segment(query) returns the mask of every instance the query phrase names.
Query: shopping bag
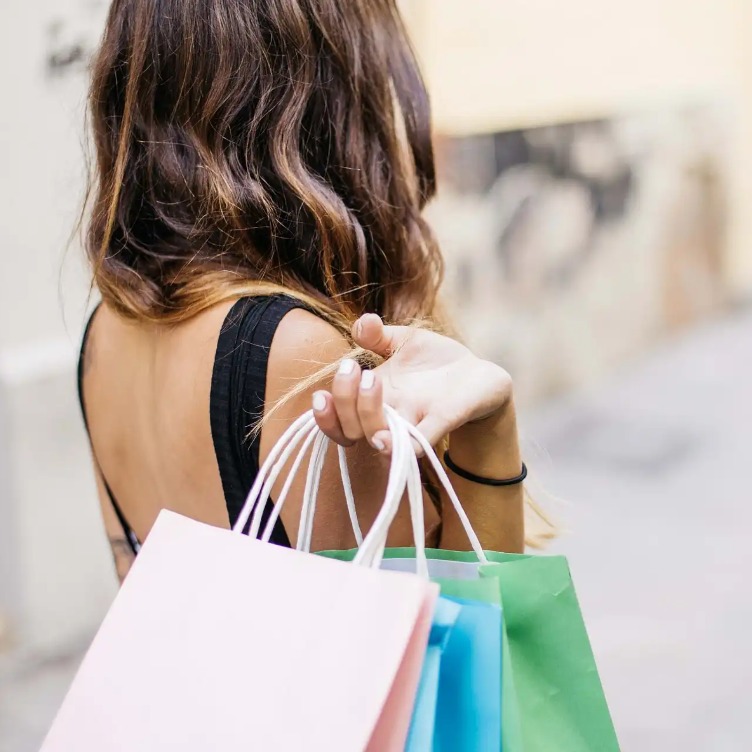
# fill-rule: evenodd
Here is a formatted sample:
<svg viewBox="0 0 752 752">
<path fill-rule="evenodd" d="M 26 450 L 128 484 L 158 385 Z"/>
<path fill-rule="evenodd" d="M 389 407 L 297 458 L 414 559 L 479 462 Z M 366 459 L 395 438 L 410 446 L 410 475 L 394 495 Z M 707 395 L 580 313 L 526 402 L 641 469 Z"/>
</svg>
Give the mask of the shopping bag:
<svg viewBox="0 0 752 752">
<path fill-rule="evenodd" d="M 555 748 L 564 752 L 591 750 L 618 752 L 619 746 L 566 559 L 562 556 L 531 556 L 509 559 L 480 567 L 480 577 L 495 579 L 499 582 L 513 672 L 516 703 L 518 707 L 525 752 L 535 752 Z"/>
<path fill-rule="evenodd" d="M 443 651 L 438 651 L 430 643 L 424 664 L 422 682 L 413 716 L 408 749 L 433 749 L 438 751 L 473 750 L 498 752 L 501 741 L 501 644 L 502 626 L 501 608 L 497 605 L 455 598 L 441 598 L 440 607 L 448 601 L 459 607 Z M 409 441 L 409 426 L 388 408 L 387 415 L 393 435 L 392 463 L 402 465 L 407 477 L 406 485 L 416 548 L 409 566 L 420 576 L 429 578 L 429 563 L 426 556 L 421 477 L 417 461 Z M 331 556 L 347 559 L 361 557 L 378 564 L 384 556 L 386 537 L 377 538 L 369 534 L 370 540 L 366 540 L 352 557 L 342 551 Z M 314 480 L 321 468 L 324 448 L 323 442 L 314 447 L 311 465 Z M 311 518 L 310 502 L 315 509 L 315 496 L 310 499 L 305 495 L 301 517 L 304 521 Z M 310 543 L 310 529 L 299 534 L 299 544 L 306 550 Z M 356 541 L 360 535 L 356 516 L 351 509 Z M 434 613 L 434 626 L 442 621 L 441 608 Z M 352 495 L 346 483 L 345 497 L 350 504 Z M 432 733 L 429 726 L 432 713 L 435 718 Z M 438 692 L 433 692 L 438 670 Z M 397 426 L 401 428 L 402 436 L 395 436 Z M 402 450 L 408 453 L 407 460 L 399 455 Z M 433 714 L 430 702 L 436 696 Z M 476 538 L 476 549 L 483 555 Z"/>
<path fill-rule="evenodd" d="M 267 488 L 269 466 L 277 468 L 281 451 L 275 446 L 234 531 L 220 530 L 167 511 L 162 511 L 87 654 L 43 746 L 43 752 L 111 752 L 136 749 L 140 752 L 274 750 L 403 750 L 407 736 L 438 588 L 422 578 L 346 564 L 267 544 L 240 534 L 257 499 L 260 488 Z M 404 489 L 390 479 L 391 497 L 386 499 L 380 515 L 382 528 L 388 529 Z M 307 414 L 291 430 L 298 439 L 303 426 L 313 431 L 313 419 Z"/>
<path fill-rule="evenodd" d="M 434 581 L 440 584 L 442 596 L 452 596 L 501 606 L 501 594 L 498 580 L 492 578 L 480 579 L 478 562 L 455 561 L 443 558 L 454 554 L 469 558 L 474 554 L 427 549 L 429 571 Z M 502 685 L 501 690 L 501 748 L 502 752 L 524 750 L 522 730 L 509 643 L 502 621 L 501 640 Z M 411 572 L 415 570 L 415 561 L 412 548 L 395 548 L 386 550 L 382 568 L 398 571 Z M 336 552 L 337 559 L 350 560 L 356 551 Z"/>
<path fill-rule="evenodd" d="M 477 752 L 497 752 L 501 749 L 500 740 L 501 712 L 500 702 L 501 690 L 501 611 L 499 606 L 458 599 L 441 597 L 437 604 L 407 745 L 406 752 L 473 750 Z"/>
<path fill-rule="evenodd" d="M 504 615 L 504 637 L 509 658 L 503 665 L 508 669 L 503 677 L 504 729 L 511 737 L 503 747 L 504 751 L 543 752 L 553 748 L 562 752 L 577 752 L 581 750 L 618 751 L 619 746 L 567 562 L 564 556 L 535 556 L 485 552 L 489 564 L 479 564 L 475 553 L 427 550 L 429 573 L 442 587 L 442 594 L 450 593 L 484 601 L 495 600 L 493 590 L 488 591 L 483 584 L 487 580 L 497 585 Z M 387 549 L 383 566 L 398 571 L 415 571 L 413 549 Z"/>
<path fill-rule="evenodd" d="M 566 559 L 561 556 L 538 556 L 484 552 L 438 459 L 420 435 L 411 430 L 411 435 L 421 444 L 465 527 L 473 551 L 424 550 L 430 577 L 441 585 L 442 594 L 501 605 L 503 614 L 501 638 L 502 660 L 502 752 L 618 752 L 619 746 Z M 409 548 L 383 550 L 382 568 L 408 572 L 416 572 L 416 551 Z M 341 560 L 352 559 L 354 552 L 323 552 Z"/>
<path fill-rule="evenodd" d="M 445 598 L 439 598 L 436 605 L 416 698 L 407 741 L 405 748 L 406 752 L 425 752 L 434 749 L 434 734 L 439 688 L 439 679 L 442 656 L 461 609 L 460 605 Z"/>
<path fill-rule="evenodd" d="M 448 599 L 462 607 L 441 658 L 439 686 L 433 749 L 437 752 L 454 752 L 458 750 L 473 750 L 477 752 L 498 752 L 501 748 L 501 679 L 503 670 L 500 638 L 502 627 L 502 614 L 499 606 L 469 600 Z"/>
<path fill-rule="evenodd" d="M 475 601 L 501 607 L 501 597 L 498 579 L 479 579 L 478 562 L 468 562 L 464 569 L 460 568 L 458 579 L 443 578 L 450 570 L 443 566 L 445 559 L 432 557 L 445 557 L 455 552 L 427 549 L 429 571 L 433 580 L 440 585 L 442 597 L 457 600 Z M 492 704 L 499 699 L 501 750 L 515 752 L 526 749 L 522 746 L 522 733 L 508 639 L 503 626 L 503 614 L 500 613 L 501 629 L 496 632 L 497 649 L 501 649 L 501 690 L 494 693 L 487 684 L 483 702 Z M 406 572 L 415 572 L 414 548 L 405 547 L 385 550 L 382 569 Z M 342 550 L 320 551 L 319 555 L 344 561 L 352 561 L 358 549 Z M 498 744 L 499 726 L 494 737 L 489 737 L 488 744 Z M 462 552 L 456 552 L 461 556 L 473 556 Z"/>
</svg>

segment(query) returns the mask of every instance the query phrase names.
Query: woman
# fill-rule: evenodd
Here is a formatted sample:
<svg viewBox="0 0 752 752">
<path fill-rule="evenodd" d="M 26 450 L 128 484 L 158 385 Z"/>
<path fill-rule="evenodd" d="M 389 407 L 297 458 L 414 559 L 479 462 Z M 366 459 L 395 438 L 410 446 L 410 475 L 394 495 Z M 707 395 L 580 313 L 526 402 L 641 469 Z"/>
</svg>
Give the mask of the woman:
<svg viewBox="0 0 752 752">
<path fill-rule="evenodd" d="M 90 103 L 96 158 L 96 176 L 87 235 L 87 252 L 102 302 L 86 329 L 79 379 L 105 522 L 122 578 L 162 507 L 223 527 L 233 523 L 263 459 L 288 425 L 312 405 L 321 430 L 348 449 L 360 523 L 366 530 L 381 505 L 391 449 L 382 404 L 391 403 L 435 444 L 447 439 L 453 480 L 483 545 L 494 550 L 521 551 L 524 545 L 522 466 L 510 377 L 502 368 L 480 359 L 447 335 L 436 299 L 443 271 L 439 248 L 420 212 L 436 190 L 428 101 L 414 57 L 393 0 L 114 0 L 93 72 Z M 325 467 L 313 541 L 314 548 L 347 548 L 354 543 L 335 461 Z M 429 545 L 460 549 L 468 546 L 457 519 L 426 477 L 425 503 Z M 273 536 L 283 546 L 296 540 L 303 480 L 299 480 Z M 409 516 L 402 510 L 392 529 L 390 544 L 411 544 Z"/>
</svg>

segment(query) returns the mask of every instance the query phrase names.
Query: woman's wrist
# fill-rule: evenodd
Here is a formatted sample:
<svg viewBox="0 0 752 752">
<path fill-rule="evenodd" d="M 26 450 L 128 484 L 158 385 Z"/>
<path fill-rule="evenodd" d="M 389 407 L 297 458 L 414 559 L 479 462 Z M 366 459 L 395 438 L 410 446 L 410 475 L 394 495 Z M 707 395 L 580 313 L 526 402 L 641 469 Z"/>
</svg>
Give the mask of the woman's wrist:
<svg viewBox="0 0 752 752">
<path fill-rule="evenodd" d="M 519 445 L 515 406 L 511 396 L 503 405 L 490 415 L 478 421 L 466 423 L 451 433 L 449 437 L 449 446 L 452 459 L 456 465 L 477 475 L 499 479 L 514 477 L 520 473 L 522 463 Z"/>
</svg>

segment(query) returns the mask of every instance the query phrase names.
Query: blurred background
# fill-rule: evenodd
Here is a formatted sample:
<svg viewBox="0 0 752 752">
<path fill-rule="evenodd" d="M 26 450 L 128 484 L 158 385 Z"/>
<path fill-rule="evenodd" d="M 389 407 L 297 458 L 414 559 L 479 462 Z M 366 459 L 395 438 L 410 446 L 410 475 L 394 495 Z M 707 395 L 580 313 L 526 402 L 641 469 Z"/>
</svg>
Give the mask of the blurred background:
<svg viewBox="0 0 752 752">
<path fill-rule="evenodd" d="M 551 509 L 565 530 L 553 550 L 567 553 L 624 751 L 749 750 L 747 683 L 752 667 L 747 630 L 752 611 L 750 536 L 752 489 L 752 307 L 752 43 L 751 0 L 404 0 L 404 8 L 433 98 L 441 191 L 429 212 L 448 257 L 447 298 L 469 342 L 513 373 L 521 404 L 523 439 L 537 478 L 532 485 L 562 498 Z M 0 688 L 0 752 L 36 751 L 81 657 L 115 592 L 115 577 L 101 526 L 75 391 L 75 360 L 90 293 L 77 241 L 66 250 L 85 185 L 84 103 L 87 62 L 100 33 L 107 3 L 102 0 L 5 0 L 0 8 L 0 77 L 5 98 L 0 113 Z"/>
</svg>

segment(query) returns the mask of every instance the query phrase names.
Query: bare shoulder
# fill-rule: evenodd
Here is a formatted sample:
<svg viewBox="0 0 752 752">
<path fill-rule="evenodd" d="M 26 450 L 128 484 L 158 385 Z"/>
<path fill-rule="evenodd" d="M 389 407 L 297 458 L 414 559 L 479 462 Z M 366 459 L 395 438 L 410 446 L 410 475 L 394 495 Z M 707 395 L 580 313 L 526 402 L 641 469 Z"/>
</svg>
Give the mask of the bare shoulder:
<svg viewBox="0 0 752 752">
<path fill-rule="evenodd" d="M 313 395 L 317 389 L 330 389 L 331 377 L 316 380 L 311 383 L 305 382 L 337 361 L 349 351 L 350 347 L 345 337 L 332 325 L 305 309 L 293 309 L 282 318 L 274 335 L 268 360 L 265 401 L 265 409 L 268 419 L 261 431 L 260 455 L 263 460 L 287 427 L 300 415 L 310 409 Z"/>
<path fill-rule="evenodd" d="M 283 317 L 273 339 L 269 359 L 267 381 L 267 392 L 290 389 L 291 380 L 304 379 L 318 372 L 323 368 L 337 361 L 350 350 L 350 346 L 343 334 L 326 321 L 305 309 L 295 308 Z"/>
</svg>

